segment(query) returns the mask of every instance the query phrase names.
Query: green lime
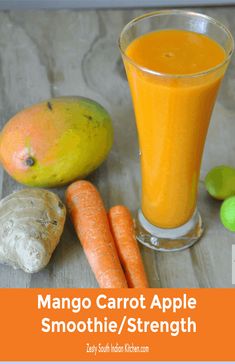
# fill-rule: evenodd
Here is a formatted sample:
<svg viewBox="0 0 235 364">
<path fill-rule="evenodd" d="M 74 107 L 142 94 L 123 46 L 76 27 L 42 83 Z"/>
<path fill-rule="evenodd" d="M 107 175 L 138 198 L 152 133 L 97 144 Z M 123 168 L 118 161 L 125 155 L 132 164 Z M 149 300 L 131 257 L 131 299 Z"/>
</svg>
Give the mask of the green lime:
<svg viewBox="0 0 235 364">
<path fill-rule="evenodd" d="M 230 196 L 235 195 L 235 168 L 230 167 L 228 166 L 222 165 L 214 168 L 208 173 L 205 179 L 205 185 L 208 192 L 211 196 L 217 199 L 222 200 L 223 200 Z"/>
<path fill-rule="evenodd" d="M 235 196 L 233 196 L 228 198 L 222 203 L 220 211 L 220 217 L 221 221 L 224 226 L 224 227 L 233 232 L 235 232 Z"/>
</svg>

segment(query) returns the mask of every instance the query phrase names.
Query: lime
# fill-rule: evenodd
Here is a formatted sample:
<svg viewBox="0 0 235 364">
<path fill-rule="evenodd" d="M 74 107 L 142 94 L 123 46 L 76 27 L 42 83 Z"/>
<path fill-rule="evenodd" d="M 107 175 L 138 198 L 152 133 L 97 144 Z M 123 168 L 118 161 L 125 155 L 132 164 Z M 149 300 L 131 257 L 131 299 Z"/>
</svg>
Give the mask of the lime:
<svg viewBox="0 0 235 364">
<path fill-rule="evenodd" d="M 214 168 L 208 173 L 205 179 L 205 185 L 208 192 L 211 196 L 217 199 L 222 200 L 223 200 L 230 196 L 235 195 L 235 168 L 230 167 L 228 166 L 222 165 Z"/>
<path fill-rule="evenodd" d="M 233 196 L 228 198 L 222 203 L 220 211 L 220 217 L 221 221 L 224 226 L 224 227 L 233 232 L 235 232 L 235 196 Z"/>
</svg>

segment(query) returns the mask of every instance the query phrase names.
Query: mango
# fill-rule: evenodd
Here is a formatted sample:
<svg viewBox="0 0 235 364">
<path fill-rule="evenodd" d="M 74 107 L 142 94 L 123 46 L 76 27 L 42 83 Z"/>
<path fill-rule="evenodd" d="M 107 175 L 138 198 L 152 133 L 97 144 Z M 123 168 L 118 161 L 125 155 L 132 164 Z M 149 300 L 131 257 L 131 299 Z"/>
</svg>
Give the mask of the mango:
<svg viewBox="0 0 235 364">
<path fill-rule="evenodd" d="M 76 179 L 84 178 L 98 167 L 106 158 L 111 148 L 113 141 L 113 131 L 111 119 L 106 110 L 96 102 L 86 98 L 80 97 L 60 97 L 45 101 L 22 110 L 9 120 L 4 127 L 0 135 L 0 161 L 7 172 L 17 181 L 28 186 L 41 187 L 54 187 L 67 184 Z"/>
</svg>

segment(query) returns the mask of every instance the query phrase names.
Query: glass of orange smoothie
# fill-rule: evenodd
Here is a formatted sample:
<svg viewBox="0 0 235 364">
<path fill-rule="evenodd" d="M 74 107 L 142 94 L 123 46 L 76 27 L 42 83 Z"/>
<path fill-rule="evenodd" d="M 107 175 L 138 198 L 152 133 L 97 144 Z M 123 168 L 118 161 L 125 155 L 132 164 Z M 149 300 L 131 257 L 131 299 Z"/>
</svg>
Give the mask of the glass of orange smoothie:
<svg viewBox="0 0 235 364">
<path fill-rule="evenodd" d="M 233 39 L 227 28 L 219 22 L 205 15 L 181 10 L 166 10 L 146 14 L 133 20 L 125 26 L 120 36 L 119 43 L 127 75 L 132 96 L 138 132 L 140 150 L 142 185 L 142 200 L 136 223 L 138 240 L 145 245 L 155 250 L 168 251 L 181 250 L 194 244 L 201 236 L 204 229 L 202 220 L 197 208 L 197 192 L 201 161 L 208 128 L 218 90 L 233 51 Z"/>
</svg>

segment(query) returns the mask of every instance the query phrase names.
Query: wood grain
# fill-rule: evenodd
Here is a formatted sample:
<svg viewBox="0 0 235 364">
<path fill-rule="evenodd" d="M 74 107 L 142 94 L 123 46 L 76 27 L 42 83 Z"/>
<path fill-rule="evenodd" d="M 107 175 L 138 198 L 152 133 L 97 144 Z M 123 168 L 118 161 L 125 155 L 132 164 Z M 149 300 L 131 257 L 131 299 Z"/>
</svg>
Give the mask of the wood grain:
<svg viewBox="0 0 235 364">
<path fill-rule="evenodd" d="M 0 12 L 0 120 L 1 126 L 21 108 L 49 97 L 64 95 L 81 95 L 95 99 L 108 109 L 114 122 L 115 134 L 114 146 L 107 161 L 89 178 L 96 184 L 104 198 L 107 209 L 114 204 L 127 204 L 134 214 L 139 204 L 140 184 L 138 145 L 130 94 L 117 45 L 117 38 L 123 26 L 132 18 L 144 12 L 143 10 L 65 11 L 50 11 Z M 235 242 L 235 235 L 225 230 L 219 222 L 219 204 L 208 197 L 201 182 L 199 190 L 199 207 L 207 227 L 206 232 L 200 242 L 190 249 L 179 253 L 156 253 L 144 247 L 141 248 L 150 282 L 152 287 L 231 287 L 231 247 Z M 19 271 L 15 271 L 6 266 L 0 265 L 0 287 L 96 287 L 97 285 L 69 219 L 60 243 L 48 267 L 39 273 L 31 275 Z M 235 132 L 235 59 L 233 58 L 228 72 L 225 78 L 213 116 L 205 150 L 202 168 L 202 181 L 208 169 L 219 164 L 234 164 L 235 146 L 234 138 Z M 197 9 L 222 21 L 235 31 L 234 19 L 235 7 Z M 1 168 L 0 173 L 0 192 L 2 197 L 24 187 L 15 183 Z M 64 200 L 64 189 L 55 190 Z"/>
</svg>

